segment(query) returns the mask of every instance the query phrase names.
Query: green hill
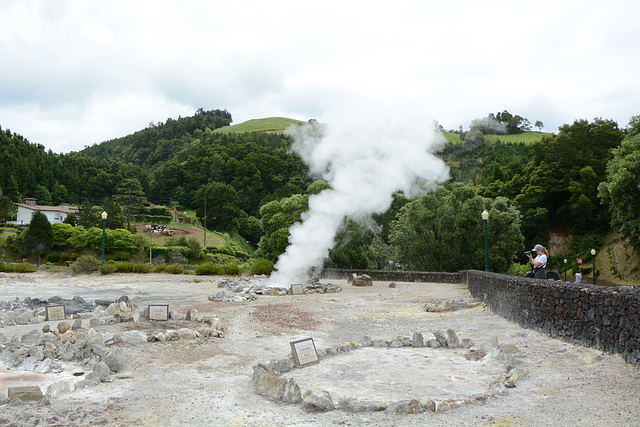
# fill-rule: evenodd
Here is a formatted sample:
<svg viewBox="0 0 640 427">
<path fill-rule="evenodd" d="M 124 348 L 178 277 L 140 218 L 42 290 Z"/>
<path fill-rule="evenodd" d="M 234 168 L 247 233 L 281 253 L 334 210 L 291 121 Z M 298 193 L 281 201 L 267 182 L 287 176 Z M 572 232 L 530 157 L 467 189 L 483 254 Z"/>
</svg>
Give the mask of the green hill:
<svg viewBox="0 0 640 427">
<path fill-rule="evenodd" d="M 545 137 L 551 137 L 553 133 L 540 132 L 534 131 L 528 131 L 516 134 L 502 135 L 485 135 L 485 138 L 490 141 L 498 141 L 504 143 L 522 143 L 529 144 L 540 141 Z"/>
<path fill-rule="evenodd" d="M 526 131 L 518 134 L 500 135 L 484 135 L 484 137 L 487 141 L 496 142 L 500 142 L 508 144 L 513 143 L 521 143 L 530 144 L 541 140 L 546 137 L 550 137 L 554 134 L 552 133 L 533 131 Z M 445 132 L 443 133 L 448 143 L 461 143 L 460 135 L 456 133 Z"/>
<path fill-rule="evenodd" d="M 293 126 L 298 126 L 304 124 L 305 122 L 293 119 L 278 117 L 270 117 L 272 118 L 254 119 L 235 125 L 222 127 L 215 130 L 214 133 L 222 133 L 226 134 L 233 133 L 261 132 L 272 133 L 286 133 L 287 129 Z"/>
</svg>

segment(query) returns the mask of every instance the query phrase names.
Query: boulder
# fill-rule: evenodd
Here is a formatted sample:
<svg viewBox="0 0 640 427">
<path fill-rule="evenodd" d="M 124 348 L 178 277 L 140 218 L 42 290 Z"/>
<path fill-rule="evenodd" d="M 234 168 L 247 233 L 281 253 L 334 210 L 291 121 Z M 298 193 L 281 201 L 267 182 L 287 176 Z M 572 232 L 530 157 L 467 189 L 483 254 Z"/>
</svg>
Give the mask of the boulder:
<svg viewBox="0 0 640 427">
<path fill-rule="evenodd" d="M 302 404 L 304 409 L 308 411 L 331 411 L 335 409 L 335 406 L 332 399 L 330 395 L 327 391 L 321 390 L 310 390 L 304 393 L 302 400 Z"/>
<path fill-rule="evenodd" d="M 131 331 L 127 331 L 122 334 L 122 342 L 133 345 L 147 342 L 147 336 L 144 332 L 137 330 L 133 330 Z"/>
<path fill-rule="evenodd" d="M 37 386 L 23 386 L 19 387 L 10 387 L 7 389 L 8 393 L 8 399 L 11 400 L 16 399 L 20 399 L 23 401 L 31 401 L 40 400 L 43 396 L 41 389 Z"/>
</svg>

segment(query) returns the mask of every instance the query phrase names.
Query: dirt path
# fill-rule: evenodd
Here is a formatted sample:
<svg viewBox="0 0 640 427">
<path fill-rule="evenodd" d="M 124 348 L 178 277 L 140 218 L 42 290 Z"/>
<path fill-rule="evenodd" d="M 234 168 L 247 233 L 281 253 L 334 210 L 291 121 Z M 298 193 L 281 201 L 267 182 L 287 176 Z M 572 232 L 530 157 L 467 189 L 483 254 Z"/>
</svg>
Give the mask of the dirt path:
<svg viewBox="0 0 640 427">
<path fill-rule="evenodd" d="M 57 295 L 66 298 L 78 295 L 88 300 L 128 295 L 141 307 L 150 303 L 168 303 L 175 311 L 196 308 L 202 313 L 215 313 L 225 323 L 226 337 L 133 345 L 120 344 L 128 361 L 127 371 L 113 375 L 111 382 L 34 403 L 5 403 L 0 406 L 0 425 L 90 425 L 329 425 L 637 425 L 640 415 L 640 372 L 618 357 L 552 339 L 535 331 L 523 329 L 480 307 L 442 313 L 427 313 L 421 308 L 432 300 L 470 298 L 464 286 L 421 283 L 399 283 L 395 289 L 380 281 L 368 288 L 356 288 L 339 281 L 331 281 L 344 287 L 342 293 L 259 298 L 254 301 L 230 303 L 211 302 L 206 298 L 217 291 L 217 278 L 166 275 L 60 276 L 38 273 L 33 276 L 4 275 L 0 277 L 0 300 Z M 415 415 L 394 415 L 384 412 L 352 413 L 341 411 L 307 413 L 301 406 L 272 402 L 254 393 L 251 377 L 255 363 L 285 358 L 290 352 L 290 341 L 311 336 L 319 349 L 363 338 L 383 339 L 420 333 L 432 339 L 432 331 L 450 329 L 478 344 L 497 336 L 499 342 L 516 346 L 521 351 L 517 362 L 525 374 L 507 394 L 440 412 Z M 395 399 L 402 395 L 428 397 L 441 387 L 465 393 L 478 385 L 464 387 L 464 379 L 483 381 L 469 367 L 454 363 L 459 357 L 453 353 L 438 362 L 433 349 L 413 349 L 403 353 L 370 349 L 341 360 L 339 356 L 302 373 L 318 387 L 340 391 L 340 378 L 348 378 L 350 389 Z M 116 328 L 165 329 L 187 326 L 186 320 L 153 323 L 121 324 Z M 0 329 L 8 337 L 14 327 Z M 433 375 L 428 369 L 423 360 L 433 364 Z M 19 327 L 22 334 L 31 327 Z M 30 328 L 42 329 L 42 324 Z"/>
</svg>

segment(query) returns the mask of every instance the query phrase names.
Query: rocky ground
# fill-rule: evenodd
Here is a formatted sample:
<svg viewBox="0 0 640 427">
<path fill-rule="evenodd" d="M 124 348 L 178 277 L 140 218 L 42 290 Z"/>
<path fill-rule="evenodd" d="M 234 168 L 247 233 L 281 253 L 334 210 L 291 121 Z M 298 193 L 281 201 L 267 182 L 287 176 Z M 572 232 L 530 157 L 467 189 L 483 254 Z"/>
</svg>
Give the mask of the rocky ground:
<svg viewBox="0 0 640 427">
<path fill-rule="evenodd" d="M 259 295 L 254 299 L 211 301 L 209 297 L 219 293 L 218 282 L 224 279 L 184 275 L 61 275 L 39 272 L 32 275 L 0 274 L 0 301 L 23 301 L 26 297 L 43 300 L 56 296 L 68 301 L 78 296 L 87 302 L 116 300 L 125 294 L 134 303 L 133 322 L 110 323 L 83 318 L 78 340 L 94 333 L 122 338 L 128 332 L 150 337 L 181 330 L 201 331 L 210 324 L 182 318 L 188 313 L 219 319 L 215 333 L 154 342 L 116 339 L 95 348 L 97 352 L 117 350 L 124 357 L 124 367 L 102 377 L 102 382 L 72 390 L 92 372 L 89 362 L 60 362 L 62 371 L 45 373 L 22 371 L 0 364 L 0 425 L 247 425 L 251 426 L 294 425 L 639 425 L 640 421 L 640 372 L 617 356 L 577 346 L 519 327 L 491 313 L 482 305 L 473 304 L 463 285 L 416 283 L 399 283 L 392 289 L 387 282 L 376 282 L 370 287 L 354 287 L 342 281 L 330 281 L 344 289 L 339 293 L 274 296 Z M 271 401 L 256 393 L 252 378 L 256 364 L 285 359 L 291 353 L 290 341 L 311 337 L 320 350 L 363 340 L 383 341 L 422 333 L 426 341 L 434 338 L 433 332 L 453 329 L 461 340 L 473 341 L 471 348 L 428 348 L 372 346 L 322 359 L 318 364 L 292 372 L 302 389 L 328 390 L 335 398 L 354 395 L 379 400 L 432 399 L 441 401 L 478 395 L 508 369 L 516 365 L 522 374 L 515 386 L 459 406 L 442 404 L 438 411 L 407 415 L 389 412 L 308 411 L 303 405 Z M 0 327 L 6 345 L 35 330 L 40 333 L 47 324 L 58 336 L 57 321 Z M 46 396 L 34 402 L 7 399 L 7 387 L 38 385 Z M 140 312 L 149 304 L 168 304 L 175 317 L 165 322 L 150 322 L 140 319 Z M 464 359 L 473 351 L 489 350 L 496 342 L 510 348 L 514 356 L 506 361 L 500 358 Z M 63 382 L 70 384 L 68 392 L 46 395 L 48 385 Z M 446 311 L 424 309 L 445 306 Z M 100 359 L 90 352 L 88 361 Z"/>
</svg>

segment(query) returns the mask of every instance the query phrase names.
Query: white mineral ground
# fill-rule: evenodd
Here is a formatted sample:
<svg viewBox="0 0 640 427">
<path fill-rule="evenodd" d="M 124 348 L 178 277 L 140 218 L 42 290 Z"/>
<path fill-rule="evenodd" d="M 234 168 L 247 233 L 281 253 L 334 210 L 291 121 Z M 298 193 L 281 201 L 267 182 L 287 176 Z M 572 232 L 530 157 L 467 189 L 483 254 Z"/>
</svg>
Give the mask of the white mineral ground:
<svg viewBox="0 0 640 427">
<path fill-rule="evenodd" d="M 398 282 L 396 288 L 388 288 L 389 282 L 374 282 L 374 287 L 354 287 L 343 281 L 329 280 L 343 287 L 343 293 L 287 296 L 258 296 L 258 300 L 227 303 L 209 301 L 207 297 L 219 291 L 217 278 L 183 275 L 90 275 L 70 276 L 41 272 L 26 275 L 0 274 L 0 300 L 80 296 L 88 301 L 128 296 L 136 302 L 140 310 L 148 304 L 168 304 L 175 312 L 195 308 L 201 313 L 216 313 L 225 326 L 226 337 L 133 345 L 115 344 L 124 350 L 128 369 L 111 375 L 111 381 L 34 403 L 0 403 L 0 424 L 29 425 L 233 425 L 264 426 L 279 425 L 510 425 L 638 425 L 640 418 L 640 372 L 617 355 L 606 354 L 594 349 L 577 346 L 519 326 L 493 314 L 483 306 L 442 313 L 424 312 L 424 303 L 445 299 L 466 299 L 470 297 L 464 285 Z M 301 405 L 275 403 L 255 394 L 251 380 L 255 364 L 288 357 L 291 341 L 312 336 L 319 349 L 369 337 L 375 340 L 422 333 L 427 340 L 433 337 L 432 331 L 454 329 L 460 339 L 469 338 L 479 345 L 497 335 L 498 343 L 515 345 L 520 351 L 518 366 L 525 374 L 505 396 L 499 396 L 434 413 L 414 415 L 393 415 L 385 412 L 351 413 L 340 411 L 308 413 Z M 484 391 L 488 382 L 504 369 L 504 362 L 488 360 L 473 362 L 460 357 L 466 350 L 404 348 L 396 349 L 366 348 L 321 360 L 319 364 L 293 372 L 303 391 L 310 388 L 328 390 L 335 399 L 350 396 L 386 401 L 415 398 L 458 398 Z M 72 381 L 72 373 L 82 369 L 75 364 L 60 374 L 37 375 L 20 373 L 0 367 L 0 402 L 6 394 L 7 385 L 39 385 L 44 392 L 48 384 L 63 380 Z M 194 322 L 172 321 L 164 322 L 140 322 L 97 327 L 99 333 L 139 329 L 149 332 L 200 326 Z M 8 338 L 43 328 L 42 324 L 0 328 L 0 332 Z M 31 375 L 28 383 L 15 378 L 18 374 Z"/>
</svg>

